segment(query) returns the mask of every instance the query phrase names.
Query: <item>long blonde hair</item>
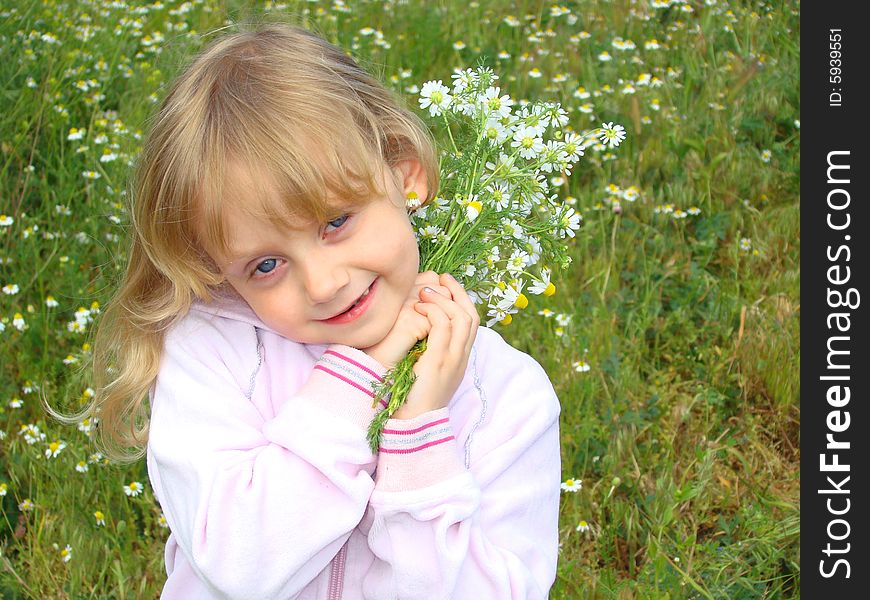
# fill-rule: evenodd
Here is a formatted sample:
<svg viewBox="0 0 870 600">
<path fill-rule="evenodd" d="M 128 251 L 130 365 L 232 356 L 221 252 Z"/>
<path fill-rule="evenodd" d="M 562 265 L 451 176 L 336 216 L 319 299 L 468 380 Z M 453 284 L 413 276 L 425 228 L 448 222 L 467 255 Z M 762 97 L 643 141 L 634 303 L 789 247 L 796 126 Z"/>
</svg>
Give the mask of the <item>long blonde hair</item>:
<svg viewBox="0 0 870 600">
<path fill-rule="evenodd" d="M 330 197 L 364 201 L 380 188 L 384 164 L 392 166 L 405 159 L 418 159 L 427 174 L 431 198 L 438 186 L 437 158 L 430 134 L 420 120 L 378 82 L 337 47 L 306 30 L 282 24 L 266 24 L 225 35 L 198 54 L 175 81 L 156 114 L 136 166 L 130 210 L 132 237 L 125 276 L 97 326 L 93 347 L 94 399 L 79 416 L 90 415 L 98 417 L 98 443 L 109 456 L 119 460 L 142 457 L 148 429 L 148 394 L 158 374 L 165 331 L 186 314 L 195 298 L 208 302 L 224 280 L 202 247 L 226 248 L 228 242 L 223 225 L 223 185 L 228 163 L 234 162 L 263 175 L 280 190 L 281 206 L 262 201 L 262 214 L 288 224 L 298 218 L 325 218 Z"/>
</svg>

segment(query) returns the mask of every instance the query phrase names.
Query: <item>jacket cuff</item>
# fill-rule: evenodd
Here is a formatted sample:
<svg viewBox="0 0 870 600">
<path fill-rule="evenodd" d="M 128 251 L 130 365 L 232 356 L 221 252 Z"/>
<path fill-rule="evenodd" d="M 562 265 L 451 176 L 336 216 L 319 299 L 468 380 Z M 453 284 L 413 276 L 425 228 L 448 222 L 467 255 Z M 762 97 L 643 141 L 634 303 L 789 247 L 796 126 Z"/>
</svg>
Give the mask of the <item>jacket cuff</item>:
<svg viewBox="0 0 870 600">
<path fill-rule="evenodd" d="M 315 364 L 308 381 L 301 392 L 310 402 L 335 415 L 367 428 L 375 414 L 387 406 L 382 399 L 377 406 L 373 406 L 375 395 L 373 386 L 382 380 L 387 369 L 377 361 L 358 349 L 334 343 L 328 347 Z"/>
<path fill-rule="evenodd" d="M 383 491 L 402 491 L 419 489 L 430 486 L 464 472 L 464 466 L 460 460 L 459 451 L 450 422 L 447 407 L 434 411 L 428 412 L 408 420 L 391 419 L 387 421 L 381 440 L 377 469 L 375 475 L 376 489 Z"/>
</svg>

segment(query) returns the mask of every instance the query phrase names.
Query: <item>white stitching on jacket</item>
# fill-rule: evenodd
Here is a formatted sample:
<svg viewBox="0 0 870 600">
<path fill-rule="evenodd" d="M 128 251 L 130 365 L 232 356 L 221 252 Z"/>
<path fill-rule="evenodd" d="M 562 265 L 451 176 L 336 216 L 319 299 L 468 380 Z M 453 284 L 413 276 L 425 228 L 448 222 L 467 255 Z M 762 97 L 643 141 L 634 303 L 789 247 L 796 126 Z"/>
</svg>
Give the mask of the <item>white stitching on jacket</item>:
<svg viewBox="0 0 870 600">
<path fill-rule="evenodd" d="M 249 389 L 245 397 L 251 402 L 255 385 L 255 381 L 262 364 L 262 359 L 259 328 L 254 327 L 256 342 L 257 361 L 257 365 L 250 377 Z"/>
<path fill-rule="evenodd" d="M 474 386 L 477 390 L 481 400 L 481 412 L 479 417 L 470 431 L 465 443 L 465 468 L 469 470 L 471 461 L 470 452 L 470 448 L 473 435 L 478 427 L 485 418 L 487 410 L 487 402 L 486 395 L 481 385 L 476 365 L 477 351 L 473 345 L 471 356 L 473 379 Z"/>
</svg>

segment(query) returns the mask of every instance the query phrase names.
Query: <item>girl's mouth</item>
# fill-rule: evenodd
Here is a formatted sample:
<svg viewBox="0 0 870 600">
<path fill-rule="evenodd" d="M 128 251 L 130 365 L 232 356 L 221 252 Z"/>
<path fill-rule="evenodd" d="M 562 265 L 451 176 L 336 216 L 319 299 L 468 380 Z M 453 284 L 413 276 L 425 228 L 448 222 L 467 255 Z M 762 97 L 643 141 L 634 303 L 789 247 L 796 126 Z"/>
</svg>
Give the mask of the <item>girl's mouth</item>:
<svg viewBox="0 0 870 600">
<path fill-rule="evenodd" d="M 348 309 L 330 318 L 322 320 L 323 323 L 332 324 L 345 324 L 353 321 L 365 313 L 367 309 L 371 304 L 373 296 L 374 296 L 379 278 L 376 278 L 372 283 Z"/>
</svg>

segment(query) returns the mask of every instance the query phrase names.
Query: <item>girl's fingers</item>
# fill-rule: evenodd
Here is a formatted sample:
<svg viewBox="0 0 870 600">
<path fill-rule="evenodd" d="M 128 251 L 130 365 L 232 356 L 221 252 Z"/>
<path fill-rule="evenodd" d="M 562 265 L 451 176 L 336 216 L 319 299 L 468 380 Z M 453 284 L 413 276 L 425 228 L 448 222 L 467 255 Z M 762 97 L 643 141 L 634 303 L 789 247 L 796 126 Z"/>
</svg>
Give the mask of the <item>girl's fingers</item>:
<svg viewBox="0 0 870 600">
<path fill-rule="evenodd" d="M 450 273 L 445 273 L 439 277 L 440 284 L 450 290 L 453 300 L 460 304 L 467 313 L 476 315 L 477 311 L 467 292 Z"/>
<path fill-rule="evenodd" d="M 468 344 L 469 338 L 473 338 L 473 333 L 476 333 L 476 329 L 473 325 L 473 319 L 453 300 L 448 299 L 433 292 L 429 292 L 424 289 L 424 296 L 427 302 L 430 301 L 444 311 L 445 315 L 449 318 L 449 322 L 442 324 L 450 328 L 447 351 L 453 356 L 466 356 L 470 350 Z M 441 324 L 433 320 L 433 330 Z M 430 331 L 430 339 L 432 334 Z"/>
<path fill-rule="evenodd" d="M 451 321 L 447 315 L 440 306 L 434 303 L 421 303 L 417 304 L 415 308 L 428 319 L 431 325 L 428 333 L 427 352 L 432 352 L 437 355 L 443 356 L 449 352 L 452 333 Z"/>
<path fill-rule="evenodd" d="M 420 285 L 416 286 L 414 294 L 418 300 L 421 298 L 421 292 L 427 287 L 436 291 L 440 295 L 445 298 L 452 299 L 452 294 L 450 289 L 444 286 L 440 285 L 436 284 L 432 284 Z"/>
<path fill-rule="evenodd" d="M 450 273 L 444 273 L 439 279 L 441 283 L 450 289 L 453 299 L 465 312 L 470 318 L 468 325 L 469 332 L 463 348 L 466 356 L 469 353 L 474 342 L 480 320 L 479 315 L 475 306 L 467 292 Z"/>
</svg>

